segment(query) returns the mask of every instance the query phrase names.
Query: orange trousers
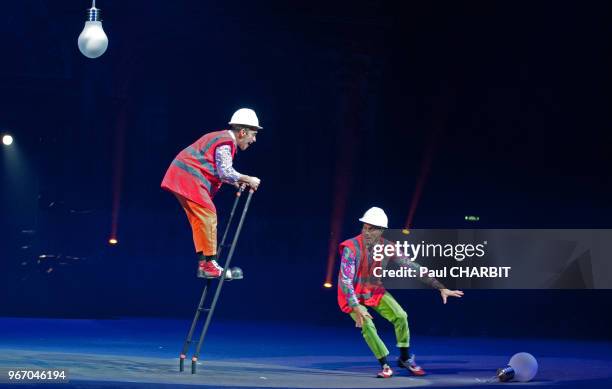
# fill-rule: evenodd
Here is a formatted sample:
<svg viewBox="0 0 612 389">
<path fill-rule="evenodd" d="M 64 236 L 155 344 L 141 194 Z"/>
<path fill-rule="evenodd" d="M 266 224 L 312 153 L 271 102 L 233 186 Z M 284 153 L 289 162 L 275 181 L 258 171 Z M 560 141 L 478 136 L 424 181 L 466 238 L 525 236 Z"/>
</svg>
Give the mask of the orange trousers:
<svg viewBox="0 0 612 389">
<path fill-rule="evenodd" d="M 217 255 L 217 216 L 215 212 L 200 205 L 182 196 L 175 193 L 178 200 L 186 214 L 192 229 L 193 235 L 193 239 L 196 253 L 201 252 L 206 256 Z"/>
</svg>

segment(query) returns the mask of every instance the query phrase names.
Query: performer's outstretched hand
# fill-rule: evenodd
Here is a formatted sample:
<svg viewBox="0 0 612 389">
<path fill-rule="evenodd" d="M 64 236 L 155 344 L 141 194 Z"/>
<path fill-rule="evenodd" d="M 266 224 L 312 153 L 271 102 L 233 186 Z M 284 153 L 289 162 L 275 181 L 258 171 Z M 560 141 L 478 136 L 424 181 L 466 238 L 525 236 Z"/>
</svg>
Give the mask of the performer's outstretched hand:
<svg viewBox="0 0 612 389">
<path fill-rule="evenodd" d="M 363 321 L 367 318 L 372 319 L 372 316 L 368 313 L 366 309 L 365 309 L 360 306 L 356 306 L 353 310 L 356 314 L 355 320 L 356 322 L 355 326 L 359 328 L 363 327 Z"/>
<path fill-rule="evenodd" d="M 447 302 L 447 298 L 450 297 L 456 297 L 460 298 L 463 296 L 464 292 L 460 290 L 459 290 L 440 289 L 441 296 L 444 304 L 448 303 Z"/>
</svg>

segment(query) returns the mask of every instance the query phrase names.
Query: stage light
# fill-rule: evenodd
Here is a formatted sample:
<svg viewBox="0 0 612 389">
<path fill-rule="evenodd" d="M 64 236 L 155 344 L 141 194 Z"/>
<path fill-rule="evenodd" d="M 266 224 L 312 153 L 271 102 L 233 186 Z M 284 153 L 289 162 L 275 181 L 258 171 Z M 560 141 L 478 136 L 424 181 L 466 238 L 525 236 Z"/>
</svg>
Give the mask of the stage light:
<svg viewBox="0 0 612 389">
<path fill-rule="evenodd" d="M 466 215 L 464 219 L 467 221 L 479 221 L 479 216 L 468 215 L 467 217 Z"/>
<path fill-rule="evenodd" d="M 326 288 L 331 288 L 333 286 L 330 282 L 326 282 L 322 285 Z"/>
<path fill-rule="evenodd" d="M 78 45 L 79 49 L 83 55 L 89 58 L 98 58 L 105 52 L 108 46 L 108 39 L 103 29 L 101 20 L 100 19 L 101 15 L 100 10 L 95 7 L 95 0 L 92 0 L 92 7 L 87 12 L 87 18 L 83 29 L 78 38 Z"/>
<path fill-rule="evenodd" d="M 109 240 L 109 244 L 114 245 L 118 244 L 118 240 L 116 238 L 112 238 L 110 239 Z"/>
<path fill-rule="evenodd" d="M 402 234 L 407 235 L 410 233 L 409 229 L 403 229 L 402 232 Z"/>
<path fill-rule="evenodd" d="M 9 146 L 13 143 L 13 138 L 12 136 L 7 134 L 2 137 L 2 141 L 4 145 Z"/>
</svg>

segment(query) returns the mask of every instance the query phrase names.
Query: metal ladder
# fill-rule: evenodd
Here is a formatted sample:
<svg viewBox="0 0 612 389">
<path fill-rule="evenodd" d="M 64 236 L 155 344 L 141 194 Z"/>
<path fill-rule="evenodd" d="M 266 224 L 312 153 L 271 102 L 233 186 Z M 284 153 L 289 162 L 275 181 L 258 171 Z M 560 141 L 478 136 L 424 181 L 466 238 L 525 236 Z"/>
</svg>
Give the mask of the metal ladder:
<svg viewBox="0 0 612 389">
<path fill-rule="evenodd" d="M 179 367 L 179 371 L 184 371 L 184 364 L 186 356 L 192 342 L 194 332 L 202 312 L 206 313 L 206 319 L 194 354 L 191 360 L 191 373 L 195 375 L 197 363 L 204 340 L 214 313 L 215 308 L 224 282 L 226 278 L 226 273 L 230 269 L 230 265 L 238 238 L 240 234 L 245 217 L 253 195 L 254 191 L 250 189 L 235 233 L 231 244 L 229 247 L 229 252 L 221 275 L 218 282 L 211 305 L 207 308 L 204 307 L 207 294 L 212 284 L 213 279 L 207 279 L 189 331 L 184 343 L 180 354 Z M 218 258 L 221 258 L 221 254 L 224 248 L 228 247 L 225 243 L 234 214 L 245 187 L 243 184 L 236 193 L 236 197 L 219 247 Z M 233 280 L 229 277 L 228 281 Z"/>
</svg>

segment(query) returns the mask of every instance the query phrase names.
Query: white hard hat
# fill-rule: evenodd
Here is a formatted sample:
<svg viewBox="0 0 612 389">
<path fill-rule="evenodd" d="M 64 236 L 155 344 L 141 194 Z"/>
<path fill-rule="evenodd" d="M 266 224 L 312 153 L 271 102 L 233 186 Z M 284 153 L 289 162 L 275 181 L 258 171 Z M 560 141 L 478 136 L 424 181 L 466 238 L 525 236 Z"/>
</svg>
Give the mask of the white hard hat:
<svg viewBox="0 0 612 389">
<path fill-rule="evenodd" d="M 263 129 L 259 125 L 259 121 L 256 114 L 252 109 L 246 108 L 241 108 L 235 112 L 232 116 L 230 122 L 227 124 L 234 125 L 243 125 L 259 129 Z"/>
<path fill-rule="evenodd" d="M 362 218 L 359 219 L 359 221 L 375 226 L 379 227 L 388 228 L 388 218 L 384 211 L 380 208 L 376 207 L 372 207 L 365 212 Z"/>
</svg>

